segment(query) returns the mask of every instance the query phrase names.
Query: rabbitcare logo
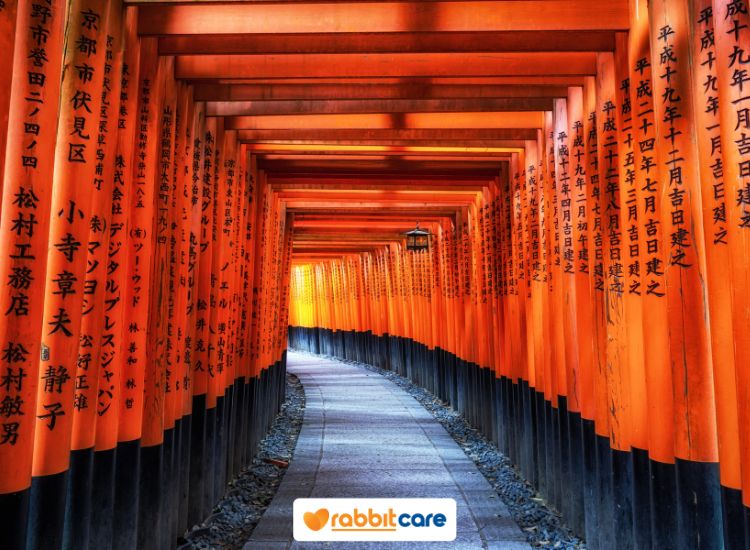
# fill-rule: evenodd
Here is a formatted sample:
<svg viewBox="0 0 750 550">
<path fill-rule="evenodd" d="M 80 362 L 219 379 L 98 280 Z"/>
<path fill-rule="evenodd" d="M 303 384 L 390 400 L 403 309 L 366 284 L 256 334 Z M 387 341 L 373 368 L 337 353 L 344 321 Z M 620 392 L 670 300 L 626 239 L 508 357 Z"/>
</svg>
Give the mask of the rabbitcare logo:
<svg viewBox="0 0 750 550">
<path fill-rule="evenodd" d="M 294 538 L 299 541 L 453 541 L 456 535 L 456 502 L 452 499 L 332 499 L 295 499 L 293 506 L 293 522 Z"/>
</svg>

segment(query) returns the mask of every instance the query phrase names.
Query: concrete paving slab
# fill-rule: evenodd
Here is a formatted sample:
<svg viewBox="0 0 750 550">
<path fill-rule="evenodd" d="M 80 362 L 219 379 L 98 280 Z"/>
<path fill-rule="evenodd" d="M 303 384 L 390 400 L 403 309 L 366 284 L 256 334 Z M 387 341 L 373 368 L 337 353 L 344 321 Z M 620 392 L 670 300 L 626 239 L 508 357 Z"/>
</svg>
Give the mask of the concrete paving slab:
<svg viewBox="0 0 750 550">
<path fill-rule="evenodd" d="M 303 424 L 290 466 L 275 497 L 243 550 L 393 549 L 398 550 L 422 549 L 447 550 L 505 548 L 512 550 L 529 549 L 522 532 L 510 517 L 508 510 L 475 466 L 440 424 L 420 404 L 401 388 L 387 379 L 360 367 L 336 361 L 289 352 L 287 370 L 297 375 L 305 388 L 306 406 Z M 457 503 L 457 540 L 444 543 L 410 542 L 390 543 L 306 543 L 293 541 L 291 510 L 294 499 L 299 497 L 424 498 L 454 498 Z"/>
</svg>

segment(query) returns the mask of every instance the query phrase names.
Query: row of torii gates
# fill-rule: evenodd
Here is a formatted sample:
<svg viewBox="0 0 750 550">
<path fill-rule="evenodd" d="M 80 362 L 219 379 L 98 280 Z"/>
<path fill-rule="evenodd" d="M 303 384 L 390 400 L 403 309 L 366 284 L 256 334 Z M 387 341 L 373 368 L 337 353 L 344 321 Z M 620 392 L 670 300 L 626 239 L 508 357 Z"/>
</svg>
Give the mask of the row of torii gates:
<svg viewBox="0 0 750 550">
<path fill-rule="evenodd" d="M 0 226 L 0 548 L 158 548 L 174 546 L 179 534 L 208 514 L 231 478 L 250 460 L 283 400 L 286 342 L 297 348 L 368 362 L 399 372 L 447 401 L 499 446 L 592 548 L 750 548 L 750 18 L 746 0 L 635 0 L 307 1 L 4 0 L 0 2 L 0 172 L 3 181 Z M 407 251 L 403 236 L 417 221 L 432 234 L 429 250 Z"/>
</svg>

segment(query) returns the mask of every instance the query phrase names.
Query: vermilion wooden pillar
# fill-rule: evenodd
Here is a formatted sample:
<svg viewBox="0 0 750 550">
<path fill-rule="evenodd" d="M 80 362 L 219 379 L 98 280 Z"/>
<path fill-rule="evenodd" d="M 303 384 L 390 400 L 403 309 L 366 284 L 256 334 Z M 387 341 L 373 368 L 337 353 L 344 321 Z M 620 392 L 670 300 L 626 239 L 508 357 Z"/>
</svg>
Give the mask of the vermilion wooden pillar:
<svg viewBox="0 0 750 550">
<path fill-rule="evenodd" d="M 578 358 L 573 311 L 575 307 L 575 292 L 571 283 L 573 270 L 572 255 L 572 240 L 570 155 L 568 143 L 569 131 L 568 123 L 567 102 L 565 98 L 554 99 L 552 139 L 555 175 L 554 182 L 554 203 L 552 207 L 554 214 L 554 256 L 553 285 L 556 305 L 552 320 L 555 325 L 555 336 L 561 360 L 557 365 L 558 395 L 565 397 L 564 402 L 565 412 L 561 408 L 560 415 L 567 414 L 568 402 L 568 382 L 577 368 Z"/>
<path fill-rule="evenodd" d="M 579 357 L 575 318 L 576 298 L 574 280 L 572 193 L 571 157 L 569 143 L 570 133 L 567 98 L 554 99 L 554 130 L 553 141 L 555 165 L 555 248 L 556 252 L 554 286 L 557 315 L 553 319 L 560 350 L 564 358 L 562 369 L 558 374 L 558 394 L 563 398 L 559 400 L 560 466 L 562 479 L 561 496 L 561 508 L 566 517 L 574 516 L 573 486 L 567 480 L 572 481 L 569 412 L 579 412 L 580 408 L 577 397 L 570 394 L 577 392 L 577 373 L 579 366 Z"/>
<path fill-rule="evenodd" d="M 629 421 L 628 436 L 630 449 L 627 455 L 619 455 L 622 461 L 619 470 L 615 470 L 615 493 L 628 493 L 631 502 L 632 526 L 627 528 L 634 545 L 642 525 L 650 523 L 649 510 L 647 458 L 648 438 L 648 423 L 642 321 L 642 283 L 637 190 L 635 186 L 635 171 L 633 117 L 629 78 L 629 35 L 621 32 L 615 35 L 614 65 L 617 109 L 616 114 L 618 161 L 618 188 L 620 256 L 623 312 L 621 321 L 625 326 L 625 360 L 619 368 L 626 385 Z"/>
<path fill-rule="evenodd" d="M 236 185 L 235 181 L 236 159 L 236 140 L 234 131 L 224 131 L 222 153 L 218 172 L 219 178 L 216 196 L 217 200 L 215 209 L 217 237 L 214 266 L 216 286 L 216 318 L 214 327 L 215 337 L 212 341 L 215 351 L 214 367 L 216 371 L 218 384 L 217 395 L 221 400 L 218 449 L 217 466 L 219 488 L 218 499 L 227 481 L 227 471 L 226 460 L 228 436 L 228 421 L 231 404 L 231 385 L 232 381 L 231 362 L 228 350 L 231 291 L 231 281 L 230 274 L 232 249 L 231 232 L 232 203 Z"/>
<path fill-rule="evenodd" d="M 525 142 L 527 200 L 528 208 L 529 273 L 530 314 L 528 318 L 531 345 L 529 368 L 529 381 L 530 387 L 535 389 L 538 394 L 541 390 L 538 381 L 543 362 L 543 336 L 541 326 L 541 296 L 542 284 L 541 261 L 541 234 L 539 228 L 539 166 L 537 140 L 529 140 Z"/>
<path fill-rule="evenodd" d="M 7 134 L 3 180 L 3 190 L 0 223 L 0 272 L 7 283 L 0 298 L 4 321 L 0 326 L 0 344 L 3 350 L 2 367 L 4 373 L 11 376 L 12 383 L 0 390 L 3 399 L 14 404 L 3 420 L 0 441 L 0 509 L 2 546 L 13 549 L 25 547 L 32 465 L 39 365 L 40 335 L 42 328 L 48 234 L 60 90 L 56 83 L 60 81 L 63 52 L 63 32 L 66 9 L 65 2 L 55 1 L 43 12 L 33 9 L 30 2 L 22 2 L 17 11 L 18 30 L 13 49 L 13 84 L 10 88 Z M 38 58 L 30 53 L 43 46 L 46 58 Z"/>
<path fill-rule="evenodd" d="M 278 305 L 281 313 L 276 333 L 277 339 L 276 362 L 277 360 L 276 375 L 281 381 L 281 386 L 275 400 L 273 411 L 279 410 L 284 393 L 283 389 L 285 382 L 285 358 L 287 346 L 287 335 L 289 304 L 289 281 L 290 281 L 293 238 L 294 213 L 287 213 L 286 216 L 282 246 L 283 256 L 282 256 L 280 293 Z"/>
<path fill-rule="evenodd" d="M 156 53 L 156 42 L 152 39 L 142 39 L 140 45 L 140 61 L 136 93 L 138 98 L 136 120 L 135 150 L 132 163 L 124 167 L 133 173 L 132 193 L 128 223 L 127 255 L 128 282 L 125 292 L 124 328 L 127 326 L 123 342 L 125 352 L 121 391 L 119 433 L 120 447 L 133 447 L 135 462 L 127 469 L 132 481 L 128 487 L 137 486 L 139 490 L 133 494 L 126 488 L 116 497 L 132 514 L 139 514 L 139 502 L 145 502 L 144 487 L 151 489 L 155 480 L 139 477 L 144 465 L 139 448 L 142 434 L 144 402 L 144 387 L 148 358 L 147 350 L 148 342 L 147 336 L 150 298 L 152 221 L 154 216 L 154 191 L 157 169 L 158 126 L 161 115 L 162 78 Z M 138 526 L 136 521 L 126 524 L 125 537 L 134 541 Z"/>
<path fill-rule="evenodd" d="M 632 453 L 643 451 L 642 457 L 648 447 L 648 418 L 645 386 L 644 355 L 642 321 L 642 283 L 637 190 L 635 183 L 635 163 L 634 150 L 637 145 L 634 139 L 634 120 L 629 78 L 629 36 L 625 33 L 617 33 L 614 61 L 617 108 L 616 118 L 618 151 L 620 255 L 622 267 L 622 293 L 624 313 L 623 320 L 626 326 L 626 362 L 623 366 L 623 377 L 627 378 L 629 387 L 628 394 L 630 422 L 629 437 Z"/>
<path fill-rule="evenodd" d="M 575 306 L 572 310 L 570 322 L 575 326 L 570 332 L 576 336 L 575 359 L 570 358 L 568 371 L 569 445 L 571 456 L 571 487 L 572 497 L 571 521 L 578 532 L 585 533 L 583 419 L 593 421 L 593 401 L 592 320 L 590 290 L 590 268 L 588 215 L 586 194 L 588 187 L 585 157 L 583 87 L 569 87 L 567 100 L 569 177 L 569 188 L 566 199 L 569 203 L 567 207 L 566 232 L 566 267 L 565 274 L 570 280 L 571 294 L 575 296 Z"/>
<path fill-rule="evenodd" d="M 246 372 L 241 358 L 242 322 L 242 299 L 244 272 L 247 266 L 245 262 L 246 244 L 244 239 L 247 213 L 249 208 L 248 175 L 248 146 L 238 143 L 236 155 L 236 182 L 235 199 L 232 205 L 232 220 L 230 224 L 233 244 L 231 269 L 232 273 L 229 352 L 231 361 L 232 383 L 232 415 L 230 421 L 230 451 L 228 460 L 229 468 L 228 478 L 233 478 L 245 462 L 242 451 L 245 446 L 246 429 L 245 425 L 246 389 Z"/>
<path fill-rule="evenodd" d="M 727 224 L 731 263 L 733 335 L 736 377 L 742 482 L 742 500 L 744 505 L 746 536 L 750 536 L 747 531 L 750 526 L 750 431 L 750 386 L 747 366 L 750 355 L 750 337 L 746 328 L 750 322 L 750 266 L 748 261 L 750 246 L 750 150 L 746 139 L 750 132 L 750 106 L 747 99 L 748 87 L 746 67 L 748 38 L 750 34 L 750 19 L 748 2 L 732 2 L 725 0 L 717 0 L 712 3 L 714 32 L 716 52 L 716 62 L 723 170 L 727 208 Z M 723 398 L 723 394 L 718 394 L 717 399 Z"/>
<path fill-rule="evenodd" d="M 186 415 L 185 404 L 189 399 L 190 386 L 184 355 L 184 339 L 185 329 L 184 298 L 187 288 L 187 251 L 191 209 L 189 207 L 190 164 L 192 160 L 192 136 L 193 112 L 192 91 L 185 83 L 177 82 L 176 130 L 174 149 L 172 192 L 170 203 L 172 219 L 169 238 L 169 287 L 167 344 L 171 349 L 171 364 L 167 367 L 170 372 L 172 396 L 171 404 L 167 399 L 167 406 L 171 407 L 175 421 L 173 438 L 171 490 L 171 539 L 176 538 L 184 530 L 187 523 L 187 485 L 189 453 L 189 419 Z"/>
<path fill-rule="evenodd" d="M 500 264 L 495 274 L 487 280 L 490 293 L 494 293 L 493 287 L 497 285 L 497 291 L 502 308 L 497 318 L 493 320 L 491 307 L 486 316 L 494 322 L 495 326 L 491 328 L 496 347 L 493 351 L 498 356 L 500 371 L 506 383 L 506 400 L 509 407 L 513 406 L 513 389 L 521 366 L 520 317 L 518 313 L 518 288 L 520 267 L 517 256 L 516 209 L 515 196 L 521 178 L 519 165 L 522 161 L 518 154 L 514 154 L 508 166 L 509 170 L 494 180 L 487 191 L 490 199 L 487 204 L 487 208 L 494 216 L 484 216 L 485 227 L 481 239 L 487 242 L 483 251 L 483 264 L 487 272 L 492 273 L 493 266 Z"/>
<path fill-rule="evenodd" d="M 208 385 L 207 386 L 207 406 L 213 417 L 207 421 L 207 445 L 210 449 L 208 475 L 213 478 L 210 484 L 209 505 L 217 500 L 221 484 L 219 468 L 220 460 L 220 427 L 223 411 L 222 365 L 220 366 L 217 356 L 218 350 L 218 321 L 220 314 L 218 295 L 220 283 L 220 260 L 221 250 L 220 215 L 219 206 L 221 202 L 223 185 L 223 162 L 225 150 L 223 119 L 217 118 L 212 160 L 213 168 L 211 175 L 211 207 L 212 212 L 210 230 L 211 244 L 211 260 L 208 274 L 210 289 L 208 298 L 210 306 L 205 341 L 207 349 L 206 364 Z"/>
<path fill-rule="evenodd" d="M 624 368 L 627 363 L 626 334 L 623 297 L 624 291 L 622 253 L 622 234 L 620 224 L 620 189 L 616 86 L 614 56 L 608 53 L 598 54 L 597 97 L 598 158 L 603 244 L 603 271 L 605 302 L 605 315 L 607 335 L 606 374 L 612 406 L 609 412 L 610 436 L 613 450 L 630 451 L 629 426 L 629 384 Z"/>
<path fill-rule="evenodd" d="M 537 160 L 536 141 L 529 140 L 524 142 L 523 184 L 521 195 L 523 234 L 524 273 L 526 290 L 524 294 L 525 310 L 526 352 L 527 358 L 523 385 L 525 416 L 529 425 L 526 438 L 527 474 L 534 483 L 539 483 L 538 461 L 536 449 L 538 440 L 537 404 L 538 392 L 536 386 L 536 371 L 538 362 L 537 341 L 540 336 L 536 316 L 535 297 L 539 285 L 536 274 L 539 250 L 537 195 Z"/>
<path fill-rule="evenodd" d="M 638 202 L 639 238 L 641 265 L 642 318 L 645 355 L 646 397 L 649 424 L 648 429 L 649 472 L 651 504 L 650 541 L 656 546 L 668 547 L 675 543 L 672 533 L 676 530 L 676 489 L 675 485 L 672 374 L 669 359 L 669 344 L 666 299 L 666 247 L 660 215 L 663 196 L 660 192 L 656 153 L 653 78 L 649 32 L 649 20 L 647 2 L 640 0 L 631 2 L 631 28 L 629 44 L 629 77 L 634 141 L 635 185 Z M 645 528 L 636 515 L 637 524 L 642 526 L 637 534 L 636 541 L 645 535 Z"/>
<path fill-rule="evenodd" d="M 549 406 L 553 398 L 551 390 L 551 378 L 552 348 L 548 341 L 551 334 L 549 330 L 549 284 L 550 274 L 549 265 L 551 256 L 549 227 L 551 214 L 551 208 L 549 198 L 551 185 L 548 156 L 549 151 L 546 145 L 545 131 L 548 139 L 550 117 L 545 117 L 545 130 L 538 130 L 537 139 L 537 196 L 539 243 L 539 260 L 538 275 L 540 284 L 538 290 L 539 297 L 537 318 L 539 331 L 538 348 L 539 365 L 536 371 L 537 394 L 537 415 L 539 428 L 539 465 L 540 487 L 553 496 L 554 479 L 550 479 L 549 470 L 552 466 L 549 448 L 552 429 L 548 420 Z"/>
<path fill-rule="evenodd" d="M 592 259 L 589 247 L 591 230 L 588 194 L 591 188 L 586 163 L 586 129 L 582 87 L 569 87 L 567 103 L 568 115 L 570 163 L 570 189 L 572 237 L 572 266 L 576 299 L 575 318 L 578 352 L 578 368 L 575 372 L 575 392 L 571 392 L 570 397 L 571 402 L 577 403 L 577 409 L 585 419 L 593 420 L 593 379 L 592 302 L 590 294 L 592 266 Z M 571 381 L 568 386 L 573 386 Z"/>
<path fill-rule="evenodd" d="M 731 262 L 727 222 L 727 207 L 731 200 L 726 193 L 723 169 L 718 79 L 717 73 L 721 64 L 716 57 L 713 9 L 711 0 L 693 0 L 689 5 L 692 68 L 694 80 L 692 90 L 694 96 L 696 119 L 695 124 L 700 166 L 703 224 L 705 236 L 706 267 L 710 320 L 711 350 L 713 367 L 717 430 L 725 546 L 729 548 L 742 548 L 745 543 L 741 495 L 741 476 L 736 374 L 732 325 L 732 282 L 726 279 L 726 268 Z"/>
<path fill-rule="evenodd" d="M 565 380 L 565 353 L 563 329 L 560 325 L 562 297 L 558 283 L 561 277 L 559 238 L 557 231 L 559 223 L 559 212 L 557 202 L 557 177 L 555 159 L 556 142 L 554 113 L 548 110 L 544 115 L 543 150 L 543 160 L 545 172 L 544 197 L 544 222 L 546 257 L 545 267 L 546 281 L 544 320 L 544 329 L 547 335 L 547 346 L 549 350 L 545 363 L 545 436 L 547 484 L 551 500 L 557 508 L 562 508 L 562 486 L 559 408 L 559 397 L 564 396 Z"/>
<path fill-rule="evenodd" d="M 248 358 L 249 350 L 249 316 L 251 312 L 250 293 L 252 262 L 253 243 L 255 211 L 254 207 L 256 203 L 255 196 L 257 187 L 255 183 L 256 177 L 256 167 L 254 158 L 246 149 L 244 153 L 246 158 L 245 177 L 245 187 L 244 198 L 242 202 L 242 223 L 238 236 L 241 249 L 240 256 L 242 263 L 239 285 L 239 324 L 237 338 L 237 357 L 246 387 L 249 383 L 250 375 Z"/>
<path fill-rule="evenodd" d="M 526 193 L 526 161 L 525 150 L 521 149 L 516 155 L 516 175 L 513 188 L 513 244 L 514 266 L 516 274 L 516 313 L 518 320 L 518 340 L 516 344 L 518 348 L 518 355 L 517 378 L 519 382 L 528 381 L 529 352 L 528 347 L 528 327 L 529 265 L 528 244 L 526 235 L 528 220 L 528 207 Z M 493 280 L 496 289 L 500 283 L 496 274 Z M 498 238 L 496 234 L 492 238 L 496 244 Z"/>
<path fill-rule="evenodd" d="M 233 399 L 232 391 L 234 380 L 233 364 L 231 351 L 233 276 L 233 269 L 236 264 L 233 262 L 234 246 L 233 231 L 234 201 L 238 185 L 237 145 L 236 138 L 233 132 L 225 132 L 226 154 L 223 162 L 226 191 L 225 199 L 220 206 L 220 228 L 224 235 L 224 255 L 221 259 L 221 283 L 219 303 L 223 308 L 220 318 L 219 327 L 219 350 L 223 353 L 224 372 L 222 373 L 225 398 L 225 417 L 228 413 L 226 430 L 229 429 Z M 225 442 L 228 455 L 230 435 L 227 431 Z"/>
<path fill-rule="evenodd" d="M 228 455 L 227 459 L 228 469 L 227 479 L 233 478 L 239 466 L 239 457 L 237 453 L 238 427 L 238 415 L 241 405 L 241 398 L 244 387 L 244 381 L 238 361 L 238 354 L 237 333 L 239 322 L 239 280 L 241 276 L 241 264 L 240 255 L 243 251 L 239 239 L 240 228 L 245 224 L 242 215 L 241 203 L 245 201 L 245 168 L 246 146 L 237 142 L 234 158 L 234 175 L 235 183 L 233 200 L 231 204 L 231 218 L 225 221 L 225 226 L 228 222 L 232 245 L 230 265 L 226 268 L 230 271 L 230 310 L 228 324 L 227 352 L 228 356 L 229 380 L 232 404 L 229 423 Z"/>
<path fill-rule="evenodd" d="M 529 149 L 534 143 L 530 141 L 525 141 L 523 149 L 519 156 L 520 187 L 517 199 L 519 209 L 518 230 L 518 251 L 522 272 L 519 276 L 519 295 L 522 320 L 522 328 L 523 338 L 521 343 L 524 356 L 522 378 L 526 385 L 525 390 L 530 419 L 533 418 L 530 399 L 532 395 L 531 391 L 533 387 L 534 349 L 534 336 L 532 290 L 533 245 L 532 236 L 532 206 L 534 194 L 531 187 L 532 177 L 535 182 L 535 167 L 529 156 Z M 534 475 L 531 471 L 528 475 L 533 479 Z"/>
<path fill-rule="evenodd" d="M 128 360 L 132 353 L 129 345 L 131 336 L 127 316 L 130 310 L 131 260 L 131 231 L 130 211 L 136 200 L 134 181 L 136 176 L 136 138 L 142 124 L 138 108 L 139 88 L 140 45 L 136 25 L 136 8 L 128 8 L 125 13 L 124 50 L 121 79 L 121 91 L 117 113 L 117 149 L 114 163 L 112 208 L 106 289 L 105 335 L 102 344 L 102 364 L 99 383 L 101 392 L 97 396 L 96 446 L 94 476 L 102 491 L 94 493 L 92 525 L 92 543 L 122 549 L 136 545 L 136 527 L 138 488 L 140 422 L 136 433 L 124 429 L 123 418 L 131 413 L 134 402 L 127 409 L 125 400 L 134 394 L 134 373 Z M 102 516 L 111 517 L 111 523 L 96 520 Z M 106 489 L 112 482 L 111 492 Z"/>
<path fill-rule="evenodd" d="M 113 2 L 108 13 L 106 32 L 103 39 L 105 45 L 101 107 L 94 119 L 97 123 L 94 173 L 91 188 L 91 213 L 88 234 L 81 325 L 74 390 L 70 472 L 64 534 L 64 546 L 70 548 L 86 547 L 91 543 L 90 531 L 95 519 L 101 519 L 100 509 L 95 508 L 94 496 L 100 486 L 92 484 L 94 466 L 100 391 L 106 399 L 114 386 L 101 371 L 105 366 L 104 351 L 111 351 L 111 334 L 105 323 L 105 317 L 112 305 L 107 299 L 107 279 L 112 227 L 112 211 L 116 152 L 118 135 L 117 125 L 122 69 L 122 54 L 123 12 L 120 2 Z M 111 478 L 105 478 L 101 484 L 111 483 Z M 104 384 L 100 389 L 99 382 L 103 375 Z M 111 513 L 111 504 L 105 504 Z"/>
<path fill-rule="evenodd" d="M 208 390 L 208 345 L 209 333 L 208 329 L 211 306 L 210 294 L 211 282 L 211 265 L 213 249 L 212 237 L 213 203 L 213 183 L 215 166 L 216 118 L 205 118 L 205 133 L 202 137 L 203 149 L 202 157 L 203 161 L 200 173 L 202 180 L 196 183 L 201 190 L 200 194 L 201 214 L 198 261 L 198 272 L 196 284 L 196 305 L 194 363 L 194 395 L 206 394 Z M 199 176 L 194 166 L 194 175 Z"/>
<path fill-rule="evenodd" d="M 591 189 L 587 199 L 587 208 L 592 214 L 590 248 L 592 263 L 591 294 L 593 302 L 594 354 L 595 374 L 594 381 L 595 403 L 595 418 L 594 433 L 584 433 L 587 474 L 591 474 L 592 486 L 588 488 L 595 504 L 586 511 L 593 513 L 591 525 L 613 525 L 613 512 L 611 502 L 611 462 L 609 388 L 607 372 L 607 328 L 605 312 L 605 289 L 606 285 L 605 256 L 608 252 L 605 248 L 606 219 L 604 206 L 605 182 L 599 153 L 603 140 L 599 130 L 600 100 L 598 93 L 598 83 L 594 77 L 584 80 L 585 146 L 585 154 Z M 599 529 L 587 534 L 601 549 L 610 544 L 611 531 Z"/>
<path fill-rule="evenodd" d="M 76 69 L 65 73 L 62 81 L 50 218 L 50 227 L 41 346 L 32 468 L 34 479 L 32 484 L 28 548 L 55 547 L 63 543 L 63 526 L 73 418 L 76 377 L 75 366 L 78 354 L 83 298 L 86 291 L 87 245 L 91 220 L 92 195 L 96 188 L 95 175 L 98 122 L 105 68 L 107 16 L 110 3 L 82 0 L 71 3 L 66 30 L 65 63 Z"/>
<path fill-rule="evenodd" d="M 202 435 L 194 431 L 196 446 L 191 458 L 200 469 L 196 471 L 191 465 L 193 485 L 197 485 L 195 489 L 196 497 L 191 496 L 191 517 L 201 517 L 211 507 L 213 491 L 213 478 L 211 470 L 215 432 L 213 427 L 215 422 L 215 392 L 211 398 L 212 377 L 209 370 L 209 329 L 211 308 L 214 307 L 211 301 L 211 287 L 213 244 L 213 215 L 215 158 L 216 136 L 216 119 L 207 117 L 204 125 L 202 163 L 199 175 L 194 167 L 194 182 L 200 189 L 200 232 L 198 237 L 197 268 L 195 312 L 195 326 L 193 356 L 193 378 L 194 412 L 202 404 L 205 410 L 198 413 L 206 418 L 202 434 L 203 446 L 197 445 Z M 197 176 L 203 177 L 200 181 L 195 180 Z"/>
<path fill-rule="evenodd" d="M 545 179 L 541 191 L 544 197 L 544 204 L 545 261 L 544 268 L 546 277 L 544 321 L 544 327 L 548 340 L 548 352 L 545 362 L 545 396 L 551 407 L 548 411 L 548 457 L 547 468 L 553 502 L 559 507 L 559 477 L 554 469 L 558 467 L 554 454 L 557 450 L 554 439 L 558 436 L 557 423 L 552 416 L 558 405 L 558 378 L 560 373 L 564 373 L 564 368 L 560 370 L 560 365 L 564 363 L 564 348 L 559 347 L 563 342 L 558 327 L 552 323 L 561 312 L 557 306 L 557 298 L 555 288 L 559 265 L 559 253 L 557 232 L 557 189 L 554 150 L 555 152 L 554 113 L 548 110 L 544 115 L 544 125 L 542 135 L 542 162 L 544 166 Z"/>
<path fill-rule="evenodd" d="M 173 192 L 173 171 L 177 108 L 176 88 L 173 78 L 173 60 L 169 58 L 160 58 L 162 96 L 158 108 L 155 132 L 158 141 L 156 175 L 153 183 L 154 216 L 151 222 L 151 279 L 148 327 L 148 360 L 146 372 L 142 447 L 164 445 L 162 452 L 164 461 L 168 459 L 167 450 L 169 443 L 164 441 L 165 431 L 171 428 L 173 411 L 170 406 L 172 399 L 165 395 L 172 382 L 169 366 L 172 352 L 168 350 L 169 306 L 170 295 L 169 278 L 169 246 L 172 218 L 171 199 Z M 168 469 L 165 464 L 164 475 L 168 475 Z M 167 526 L 162 524 L 162 529 L 166 530 Z"/>
<path fill-rule="evenodd" d="M 188 523 L 193 523 L 203 517 L 206 450 L 206 387 L 207 383 L 205 362 L 206 348 L 202 336 L 205 330 L 207 303 L 204 297 L 208 291 L 206 275 L 209 240 L 207 205 L 209 201 L 205 194 L 210 194 L 210 188 L 204 185 L 204 171 L 206 164 L 206 153 L 210 146 L 207 140 L 213 141 L 213 135 L 206 129 L 205 104 L 196 104 L 192 128 L 193 142 L 190 177 L 190 194 L 191 216 L 188 256 L 188 291 L 185 304 L 186 327 L 184 359 L 190 370 L 191 398 L 185 405 L 191 412 Z"/>
<path fill-rule="evenodd" d="M 156 219 L 160 223 L 166 217 L 166 228 L 160 231 L 161 239 L 165 241 L 163 286 L 166 294 L 161 311 L 164 318 L 161 331 L 162 353 L 164 358 L 163 441 L 164 464 L 163 469 L 163 536 L 167 545 L 178 536 L 180 479 L 182 450 L 182 410 L 184 387 L 184 372 L 181 357 L 181 333 L 179 325 L 182 315 L 178 319 L 177 304 L 179 297 L 179 244 L 182 224 L 186 223 L 179 204 L 183 197 L 183 183 L 186 172 L 185 145 L 188 140 L 188 118 L 192 124 L 190 100 L 185 84 L 175 81 L 168 89 L 171 100 L 166 104 L 162 114 L 161 151 L 161 164 L 167 168 L 167 175 L 160 175 L 160 209 L 167 211 Z"/>
<path fill-rule="evenodd" d="M 140 302 L 146 304 L 143 322 L 145 326 L 145 362 L 141 448 L 141 499 L 139 505 L 138 546 L 153 548 L 163 545 L 168 528 L 165 511 L 166 487 L 169 471 L 165 463 L 169 458 L 165 443 L 165 399 L 166 363 L 165 344 L 167 317 L 166 313 L 168 285 L 166 278 L 168 232 L 174 134 L 175 100 L 172 77 L 173 60 L 159 57 L 149 109 L 154 109 L 148 128 L 152 137 L 145 161 L 147 165 L 147 177 L 144 181 L 142 200 L 149 202 L 153 214 L 141 226 L 146 233 L 140 252 L 146 253 L 145 270 L 149 272 L 141 279 L 150 281 Z M 145 83 L 146 75 L 142 73 L 141 81 Z"/>
<path fill-rule="evenodd" d="M 714 397 L 706 287 L 706 262 L 700 186 L 699 153 L 694 137 L 696 133 L 696 108 L 691 100 L 693 83 L 688 7 L 683 1 L 659 0 L 649 4 L 652 72 L 659 186 L 662 199 L 660 215 L 665 249 L 666 298 L 667 302 L 674 402 L 674 428 L 677 481 L 678 527 L 677 547 L 703 544 L 719 548 L 722 543 Z"/>
</svg>

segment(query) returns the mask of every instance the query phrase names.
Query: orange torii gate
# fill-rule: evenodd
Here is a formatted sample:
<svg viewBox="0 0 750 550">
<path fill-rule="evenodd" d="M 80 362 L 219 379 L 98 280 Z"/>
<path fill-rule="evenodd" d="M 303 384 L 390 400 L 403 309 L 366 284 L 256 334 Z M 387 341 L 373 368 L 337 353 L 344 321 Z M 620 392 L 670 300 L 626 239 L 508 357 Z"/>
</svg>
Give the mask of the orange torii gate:
<svg viewBox="0 0 750 550">
<path fill-rule="evenodd" d="M 140 0 L 0 1 L 0 191 L 0 281 L 0 545 L 4 548 L 157 548 L 171 545 L 186 528 L 206 516 L 230 480 L 252 456 L 283 400 L 287 333 L 293 347 L 375 364 L 409 378 L 449 403 L 504 451 L 592 548 L 745 548 L 750 527 L 750 386 L 746 367 L 750 353 L 750 220 L 749 7 L 747 0 L 612 0 L 593 7 L 587 0 L 524 0 L 295 3 L 215 2 L 156 3 Z M 429 250 L 408 251 L 403 234 L 418 222 L 432 233 Z"/>
</svg>

